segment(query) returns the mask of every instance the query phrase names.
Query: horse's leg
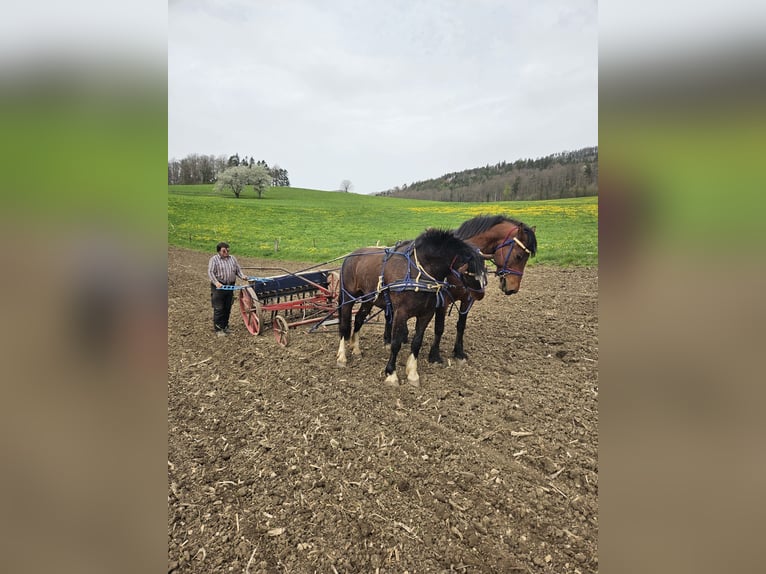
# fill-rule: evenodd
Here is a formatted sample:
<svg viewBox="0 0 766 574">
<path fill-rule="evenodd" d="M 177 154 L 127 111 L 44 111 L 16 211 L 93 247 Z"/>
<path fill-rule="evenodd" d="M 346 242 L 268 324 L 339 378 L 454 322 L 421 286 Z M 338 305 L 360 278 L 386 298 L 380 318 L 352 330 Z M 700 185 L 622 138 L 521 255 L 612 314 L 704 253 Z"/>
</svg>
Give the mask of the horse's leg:
<svg viewBox="0 0 766 574">
<path fill-rule="evenodd" d="M 392 331 L 393 313 L 391 307 L 387 305 L 384 309 L 384 316 L 385 320 L 384 327 L 384 349 L 390 350 L 391 343 L 392 337 Z"/>
<path fill-rule="evenodd" d="M 355 317 L 353 333 L 351 334 L 350 343 L 352 354 L 357 355 L 361 355 L 361 351 L 359 343 L 359 332 L 363 325 L 366 318 L 371 310 L 373 303 L 371 302 L 365 302 L 360 307 Z"/>
<path fill-rule="evenodd" d="M 440 343 L 444 330 L 446 311 L 446 306 L 437 307 L 435 314 L 434 333 L 434 340 L 429 353 L 428 361 L 432 363 L 443 363 L 443 360 L 440 355 Z"/>
<path fill-rule="evenodd" d="M 388 362 L 385 368 L 386 379 L 385 380 L 386 384 L 398 385 L 399 381 L 396 372 L 396 363 L 397 357 L 402 345 L 405 333 L 407 317 L 405 312 L 401 311 L 396 311 L 394 315 L 392 323 L 392 338 L 390 354 Z"/>
<path fill-rule="evenodd" d="M 414 386 L 419 386 L 419 375 L 417 371 L 417 360 L 424 336 L 425 331 L 427 326 L 434 314 L 433 309 L 431 311 L 417 317 L 415 331 L 411 345 L 411 353 L 407 361 L 406 370 L 409 383 Z"/>
<path fill-rule="evenodd" d="M 387 312 L 385 316 L 384 337 L 384 347 L 386 350 L 390 350 L 391 341 L 392 337 L 392 322 L 393 324 L 392 312 Z M 407 324 L 405 321 L 404 330 L 404 335 L 402 341 L 404 345 L 408 340 L 408 329 Z"/>
<path fill-rule="evenodd" d="M 460 361 L 466 361 L 468 358 L 464 351 L 463 344 L 463 338 L 467 320 L 469 305 L 468 301 L 462 300 L 461 303 L 457 324 L 456 338 L 453 353 L 455 358 Z"/>
<path fill-rule="evenodd" d="M 349 339 L 351 334 L 351 321 L 353 301 L 345 301 L 343 295 L 341 295 L 338 314 L 339 318 L 339 332 L 340 340 L 336 358 L 337 365 L 341 367 L 345 367 L 347 363 L 346 350 L 346 343 Z"/>
</svg>

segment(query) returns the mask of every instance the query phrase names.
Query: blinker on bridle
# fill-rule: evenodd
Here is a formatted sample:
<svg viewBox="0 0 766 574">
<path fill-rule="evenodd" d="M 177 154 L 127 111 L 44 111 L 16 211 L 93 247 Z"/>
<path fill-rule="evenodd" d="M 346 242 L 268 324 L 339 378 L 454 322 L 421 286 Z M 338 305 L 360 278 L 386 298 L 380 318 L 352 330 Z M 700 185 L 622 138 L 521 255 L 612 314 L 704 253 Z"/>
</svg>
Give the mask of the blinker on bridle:
<svg viewBox="0 0 766 574">
<path fill-rule="evenodd" d="M 485 289 L 484 288 L 485 282 L 477 279 L 481 274 L 479 273 L 474 273 L 467 270 L 461 273 L 454 268 L 455 263 L 458 259 L 456 254 L 450 265 L 450 270 L 452 274 L 462 282 L 464 288 L 473 293 L 484 293 Z M 466 281 L 465 276 L 471 277 L 478 281 L 479 283 L 484 285 L 478 289 L 473 288 L 468 285 Z M 466 261 L 462 263 L 469 263 Z"/>
</svg>

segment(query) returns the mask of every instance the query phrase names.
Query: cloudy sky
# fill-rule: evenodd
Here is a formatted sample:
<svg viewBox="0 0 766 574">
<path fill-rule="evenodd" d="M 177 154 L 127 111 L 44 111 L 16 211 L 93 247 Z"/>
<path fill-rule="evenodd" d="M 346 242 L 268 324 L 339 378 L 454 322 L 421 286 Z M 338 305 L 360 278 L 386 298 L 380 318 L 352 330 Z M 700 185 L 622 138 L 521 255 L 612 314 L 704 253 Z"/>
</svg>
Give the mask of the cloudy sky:
<svg viewBox="0 0 766 574">
<path fill-rule="evenodd" d="M 170 0 L 168 16 L 168 157 L 179 159 L 191 153 L 252 156 L 287 169 L 293 187 L 334 190 L 347 178 L 357 193 L 370 193 L 472 167 L 536 157 L 598 144 L 598 6 L 593 0 Z"/>
</svg>

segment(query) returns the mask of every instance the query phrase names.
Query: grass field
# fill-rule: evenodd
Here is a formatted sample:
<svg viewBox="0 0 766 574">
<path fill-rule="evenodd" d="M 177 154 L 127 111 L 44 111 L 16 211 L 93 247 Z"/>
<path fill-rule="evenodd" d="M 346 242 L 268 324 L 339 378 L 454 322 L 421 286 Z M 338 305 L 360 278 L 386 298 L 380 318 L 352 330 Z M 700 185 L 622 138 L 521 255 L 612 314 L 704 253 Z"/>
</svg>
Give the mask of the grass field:
<svg viewBox="0 0 766 574">
<path fill-rule="evenodd" d="M 529 263 L 582 266 L 596 266 L 598 259 L 598 197 L 548 201 L 479 203 L 433 202 L 291 188 L 270 188 L 259 201 L 250 188 L 238 200 L 231 193 L 217 194 L 211 185 L 179 185 L 168 187 L 168 244 L 213 253 L 218 241 L 225 240 L 231 244 L 233 254 L 314 263 L 326 262 L 367 244 L 393 245 L 397 240 L 415 237 L 427 227 L 454 228 L 467 219 L 482 214 L 504 214 L 536 227 L 539 254 Z"/>
</svg>

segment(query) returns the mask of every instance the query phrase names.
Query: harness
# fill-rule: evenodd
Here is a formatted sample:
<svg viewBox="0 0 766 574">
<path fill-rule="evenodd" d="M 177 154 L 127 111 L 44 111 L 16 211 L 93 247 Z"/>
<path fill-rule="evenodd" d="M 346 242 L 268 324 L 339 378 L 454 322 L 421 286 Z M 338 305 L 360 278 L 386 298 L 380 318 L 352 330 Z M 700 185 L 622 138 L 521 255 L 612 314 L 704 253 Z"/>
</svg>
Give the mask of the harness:
<svg viewBox="0 0 766 574">
<path fill-rule="evenodd" d="M 516 236 L 510 237 L 513 232 L 520 228 L 516 227 L 507 234 L 504 240 L 493 249 L 491 253 L 494 255 L 499 249 L 510 245 L 511 247 L 508 251 L 502 266 L 498 266 L 495 274 L 500 277 L 510 274 L 519 276 L 523 276 L 523 272 L 512 269 L 507 266 L 512 253 L 514 244 L 518 245 L 522 249 L 528 254 L 531 255 L 531 251 Z"/>
<path fill-rule="evenodd" d="M 384 256 L 375 291 L 356 297 L 352 296 L 343 286 L 341 273 L 341 288 L 347 299 L 344 304 L 351 304 L 368 302 L 382 295 L 385 301 L 385 313 L 388 318 L 392 311 L 392 305 L 389 294 L 391 291 L 398 292 L 410 291 L 435 293 L 436 297 L 435 307 L 441 307 L 447 305 L 447 298 L 454 304 L 454 298 L 450 292 L 450 284 L 445 280 L 439 280 L 432 276 L 421 264 L 413 242 L 409 242 L 408 246 L 403 250 L 399 250 L 403 242 L 397 242 L 393 247 L 384 249 Z M 407 270 L 404 277 L 389 283 L 385 282 L 385 266 L 391 258 L 397 255 L 406 259 L 407 263 Z M 449 271 L 456 277 L 460 278 L 466 288 L 472 291 L 466 284 L 461 275 L 454 267 L 457 257 L 456 255 L 450 264 Z M 416 272 L 413 278 L 413 268 Z"/>
<path fill-rule="evenodd" d="M 386 301 L 386 312 L 391 305 L 389 291 L 402 292 L 407 291 L 422 292 L 432 292 L 436 294 L 436 308 L 445 305 L 445 299 L 443 289 L 449 286 L 446 280 L 438 280 L 428 273 L 419 261 L 413 242 L 403 251 L 397 251 L 399 243 L 392 248 L 386 248 L 376 291 L 376 295 L 382 293 Z M 384 277 L 386 264 L 394 254 L 404 257 L 407 261 L 407 270 L 404 278 L 386 284 Z M 417 273 L 416 277 L 412 277 L 413 266 Z M 453 272 L 454 257 L 449 269 Z"/>
</svg>

